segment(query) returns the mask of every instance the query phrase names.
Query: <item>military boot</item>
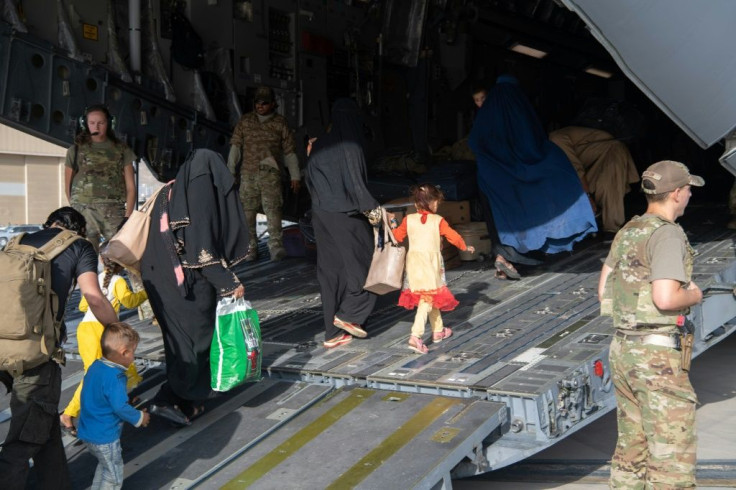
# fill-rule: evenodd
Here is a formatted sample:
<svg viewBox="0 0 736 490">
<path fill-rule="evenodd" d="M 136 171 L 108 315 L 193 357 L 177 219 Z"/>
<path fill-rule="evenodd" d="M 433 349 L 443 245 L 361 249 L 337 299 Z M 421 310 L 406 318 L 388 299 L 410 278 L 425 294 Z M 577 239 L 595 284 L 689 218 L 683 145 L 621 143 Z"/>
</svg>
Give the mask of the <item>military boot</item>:
<svg viewBox="0 0 736 490">
<path fill-rule="evenodd" d="M 248 250 L 247 252 L 244 260 L 247 262 L 252 262 L 258 259 L 258 247 L 257 243 L 252 243 L 252 241 L 249 245 Z"/>
<path fill-rule="evenodd" d="M 283 260 L 287 255 L 286 250 L 281 246 L 270 247 L 269 251 L 271 257 L 271 261 L 276 262 Z"/>
</svg>

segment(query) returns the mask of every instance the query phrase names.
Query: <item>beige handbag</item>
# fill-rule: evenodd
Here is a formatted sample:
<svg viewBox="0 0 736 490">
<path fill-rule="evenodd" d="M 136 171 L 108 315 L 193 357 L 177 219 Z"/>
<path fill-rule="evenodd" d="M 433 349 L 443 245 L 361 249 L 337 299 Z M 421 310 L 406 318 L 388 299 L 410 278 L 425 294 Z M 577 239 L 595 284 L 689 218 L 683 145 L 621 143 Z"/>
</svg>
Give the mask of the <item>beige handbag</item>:
<svg viewBox="0 0 736 490">
<path fill-rule="evenodd" d="M 123 226 L 108 242 L 101 252 L 102 256 L 116 262 L 130 271 L 139 274 L 140 270 L 140 262 L 146 247 L 151 218 L 150 216 L 156 199 L 161 190 L 168 186 L 164 185 L 147 200 L 139 210 L 134 210 Z"/>
<path fill-rule="evenodd" d="M 374 228 L 375 243 L 375 247 L 371 264 L 365 284 L 364 289 L 377 294 L 382 295 L 400 289 L 402 285 L 404 271 L 406 248 L 399 246 L 390 228 L 387 216 L 386 210 L 381 208 L 383 227 L 383 246 L 379 247 L 379 231 Z"/>
</svg>

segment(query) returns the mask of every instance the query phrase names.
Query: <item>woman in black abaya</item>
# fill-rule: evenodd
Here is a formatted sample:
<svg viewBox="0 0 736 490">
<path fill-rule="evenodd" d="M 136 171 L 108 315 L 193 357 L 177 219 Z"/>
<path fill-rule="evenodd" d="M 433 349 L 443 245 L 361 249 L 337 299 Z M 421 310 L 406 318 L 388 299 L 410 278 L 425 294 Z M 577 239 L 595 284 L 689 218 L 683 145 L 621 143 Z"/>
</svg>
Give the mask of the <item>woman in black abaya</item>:
<svg viewBox="0 0 736 490">
<path fill-rule="evenodd" d="M 306 170 L 306 181 L 312 201 L 312 220 L 317 246 L 317 273 L 320 286 L 325 326 L 324 348 L 332 348 L 347 344 L 354 337 L 367 337 L 367 332 L 362 328 L 375 303 L 377 296 L 363 289 L 372 257 L 374 242 L 372 229 L 364 213 L 373 210 L 379 205 L 366 188 L 366 166 L 363 148 L 363 127 L 359 109 L 354 101 L 347 99 L 340 99 L 333 104 L 330 131 L 312 144 Z"/>
<path fill-rule="evenodd" d="M 230 268 L 245 258 L 248 245 L 247 227 L 233 179 L 220 155 L 210 150 L 195 150 L 178 172 L 175 181 L 160 192 L 153 208 L 147 244 L 141 263 L 142 278 L 153 310 L 162 331 L 165 351 L 167 380 L 154 398 L 151 412 L 183 425 L 202 413 L 204 400 L 210 396 L 210 346 L 216 322 L 216 305 L 219 298 L 227 296 L 243 297 L 244 287 Z"/>
</svg>

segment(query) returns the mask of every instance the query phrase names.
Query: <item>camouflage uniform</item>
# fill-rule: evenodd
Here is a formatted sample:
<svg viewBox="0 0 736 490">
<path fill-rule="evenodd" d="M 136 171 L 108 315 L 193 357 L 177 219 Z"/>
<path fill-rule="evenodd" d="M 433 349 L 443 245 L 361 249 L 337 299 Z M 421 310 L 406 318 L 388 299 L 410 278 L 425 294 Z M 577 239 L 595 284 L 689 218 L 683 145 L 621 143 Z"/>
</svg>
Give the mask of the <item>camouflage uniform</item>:
<svg viewBox="0 0 736 490">
<path fill-rule="evenodd" d="M 81 146 L 75 145 L 67 150 L 65 165 L 75 171 L 71 188 L 70 205 L 84 215 L 87 222 L 87 236 L 97 251 L 102 236 L 106 241 L 113 236 L 125 215 L 126 189 L 124 175 L 124 167 L 136 160 L 136 156 L 127 145 L 106 140 L 100 143 L 93 142 Z"/>
<path fill-rule="evenodd" d="M 285 118 L 277 113 L 260 118 L 255 112 L 250 112 L 242 117 L 232 133 L 231 145 L 239 149 L 242 156 L 240 192 L 240 196 L 249 230 L 250 248 L 257 248 L 256 216 L 261 205 L 266 216 L 269 236 L 269 249 L 273 258 L 276 251 L 283 250 L 281 225 L 283 200 L 281 178 L 281 170 L 285 157 L 289 157 L 296 165 L 288 165 L 292 180 L 300 180 L 298 162 L 295 157 L 295 145 L 293 135 Z M 231 166 L 230 171 L 234 174 L 238 171 Z"/>
<path fill-rule="evenodd" d="M 606 264 L 613 269 L 607 278 L 602 301 L 602 314 L 612 315 L 617 332 L 610 349 L 610 362 L 617 401 L 618 440 L 611 467 L 611 487 L 629 489 L 694 487 L 696 455 L 695 410 L 697 399 L 686 372 L 682 370 L 680 352 L 675 348 L 639 342 L 635 336 L 650 334 L 677 335 L 676 318 L 680 312 L 665 312 L 657 309 L 652 300 L 651 263 L 647 251 L 658 238 L 655 232 L 665 227 L 676 227 L 676 231 L 669 229 L 669 237 L 677 236 L 682 242 L 684 270 L 689 281 L 691 277 L 694 253 L 683 230 L 674 223 L 652 214 L 635 217 L 623 227 L 614 240 Z"/>
</svg>

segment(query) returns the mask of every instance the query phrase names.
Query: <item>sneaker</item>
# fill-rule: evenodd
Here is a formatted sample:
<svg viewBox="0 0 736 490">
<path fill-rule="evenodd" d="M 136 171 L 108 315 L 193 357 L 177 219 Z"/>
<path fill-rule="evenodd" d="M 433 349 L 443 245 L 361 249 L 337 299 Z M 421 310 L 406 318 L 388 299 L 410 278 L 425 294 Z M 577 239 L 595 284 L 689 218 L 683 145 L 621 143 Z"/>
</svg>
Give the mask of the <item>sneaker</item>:
<svg viewBox="0 0 736 490">
<path fill-rule="evenodd" d="M 257 260 L 258 256 L 258 251 L 257 246 L 250 246 L 247 252 L 244 260 L 247 262 L 251 262 Z"/>
<path fill-rule="evenodd" d="M 364 338 L 368 335 L 366 331 L 362 329 L 360 325 L 356 323 L 352 323 L 341 320 L 335 316 L 333 324 L 338 328 L 344 330 L 354 337 Z"/>
<path fill-rule="evenodd" d="M 346 333 L 337 336 L 329 340 L 323 341 L 323 346 L 327 349 L 335 348 L 336 347 L 350 343 L 352 340 L 352 336 Z"/>
<path fill-rule="evenodd" d="M 287 255 L 287 254 L 286 250 L 282 247 L 277 247 L 270 251 L 271 259 L 271 261 L 276 262 L 283 260 Z"/>
</svg>

